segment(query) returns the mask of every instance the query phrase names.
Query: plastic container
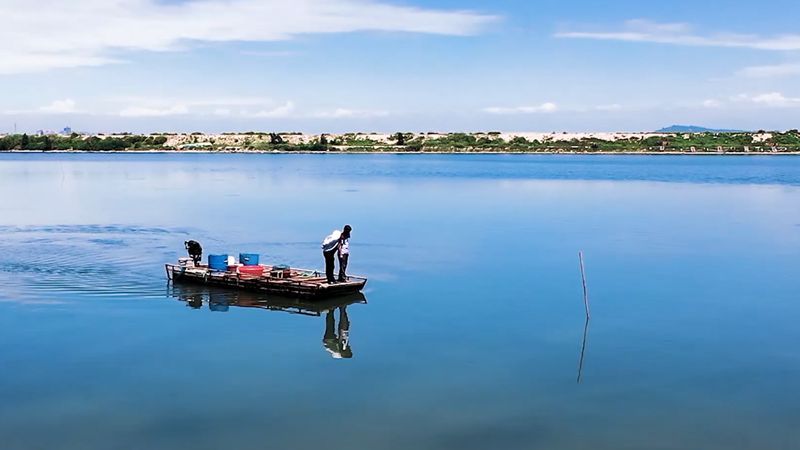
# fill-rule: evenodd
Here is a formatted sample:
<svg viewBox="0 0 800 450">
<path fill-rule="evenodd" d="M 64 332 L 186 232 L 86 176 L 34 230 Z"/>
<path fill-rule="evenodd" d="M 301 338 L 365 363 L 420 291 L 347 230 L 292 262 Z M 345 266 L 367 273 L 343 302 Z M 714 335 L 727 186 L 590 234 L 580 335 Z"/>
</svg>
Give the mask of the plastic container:
<svg viewBox="0 0 800 450">
<path fill-rule="evenodd" d="M 213 270 L 227 271 L 228 263 L 228 255 L 208 255 L 209 268 Z"/>
<path fill-rule="evenodd" d="M 247 266 L 255 266 L 259 265 L 259 254 L 254 254 L 240 253 L 239 258 L 239 262 Z"/>
<path fill-rule="evenodd" d="M 290 278 L 291 276 L 291 271 L 289 270 L 274 270 L 274 269 L 270 272 L 270 276 L 273 278 Z"/>
<path fill-rule="evenodd" d="M 263 276 L 265 269 L 263 266 L 257 265 L 255 266 L 240 266 L 238 270 L 240 274 L 254 275 L 259 276 Z"/>
<path fill-rule="evenodd" d="M 208 305 L 210 310 L 214 312 L 227 312 L 229 309 L 228 298 L 224 294 L 217 292 L 213 292 L 209 294 L 209 300 Z"/>
<path fill-rule="evenodd" d="M 194 267 L 194 263 L 192 259 L 190 258 L 179 258 L 179 265 L 182 267 Z"/>
<path fill-rule="evenodd" d="M 229 305 L 226 303 L 209 303 L 209 309 L 213 312 L 227 312 L 229 309 Z"/>
</svg>

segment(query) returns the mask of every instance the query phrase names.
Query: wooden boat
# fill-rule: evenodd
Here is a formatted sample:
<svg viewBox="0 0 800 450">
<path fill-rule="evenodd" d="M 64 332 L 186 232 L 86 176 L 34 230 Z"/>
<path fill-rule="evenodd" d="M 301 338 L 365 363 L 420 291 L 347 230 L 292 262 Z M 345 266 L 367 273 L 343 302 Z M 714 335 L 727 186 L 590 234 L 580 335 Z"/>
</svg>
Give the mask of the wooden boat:
<svg viewBox="0 0 800 450">
<path fill-rule="evenodd" d="M 328 283 L 323 273 L 313 270 L 292 268 L 288 269 L 278 266 L 262 265 L 233 267 L 226 271 L 210 269 L 207 264 L 196 266 L 187 258 L 181 258 L 178 264 L 166 264 L 165 268 L 168 279 L 174 282 L 189 283 L 251 291 L 280 296 L 317 300 L 357 293 L 363 289 L 367 281 L 364 277 L 348 276 L 345 282 Z"/>
</svg>

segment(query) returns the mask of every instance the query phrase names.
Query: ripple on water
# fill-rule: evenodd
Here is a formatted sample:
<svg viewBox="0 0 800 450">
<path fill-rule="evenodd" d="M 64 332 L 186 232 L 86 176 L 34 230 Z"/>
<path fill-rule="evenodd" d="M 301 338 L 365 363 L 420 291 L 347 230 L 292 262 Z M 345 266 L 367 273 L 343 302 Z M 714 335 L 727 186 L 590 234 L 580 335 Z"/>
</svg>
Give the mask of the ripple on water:
<svg viewBox="0 0 800 450">
<path fill-rule="evenodd" d="M 125 226 L 106 226 L 81 225 L 77 226 L 21 227 L 0 227 L 5 239 L 0 244 L 0 276 L 11 295 L 4 295 L 0 300 L 27 303 L 41 303 L 52 297 L 64 298 L 70 295 L 113 297 L 154 297 L 163 296 L 163 285 L 153 280 L 164 280 L 160 268 L 164 260 L 174 259 L 174 246 L 175 236 L 188 234 L 187 230 L 174 230 Z"/>
</svg>

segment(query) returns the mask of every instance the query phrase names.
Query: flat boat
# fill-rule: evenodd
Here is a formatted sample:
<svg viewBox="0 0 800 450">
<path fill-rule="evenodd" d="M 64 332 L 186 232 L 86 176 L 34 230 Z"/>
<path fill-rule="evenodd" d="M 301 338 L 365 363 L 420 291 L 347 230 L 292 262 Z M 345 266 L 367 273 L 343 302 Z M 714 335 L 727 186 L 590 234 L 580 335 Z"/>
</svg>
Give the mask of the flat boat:
<svg viewBox="0 0 800 450">
<path fill-rule="evenodd" d="M 276 265 L 234 266 L 224 270 L 217 270 L 202 264 L 196 265 L 188 258 L 181 258 L 178 264 L 166 264 L 165 267 L 168 280 L 178 283 L 188 283 L 250 291 L 280 296 L 316 300 L 358 293 L 366 286 L 367 278 L 349 275 L 344 282 L 328 283 L 323 273 L 315 270 L 292 268 Z"/>
</svg>

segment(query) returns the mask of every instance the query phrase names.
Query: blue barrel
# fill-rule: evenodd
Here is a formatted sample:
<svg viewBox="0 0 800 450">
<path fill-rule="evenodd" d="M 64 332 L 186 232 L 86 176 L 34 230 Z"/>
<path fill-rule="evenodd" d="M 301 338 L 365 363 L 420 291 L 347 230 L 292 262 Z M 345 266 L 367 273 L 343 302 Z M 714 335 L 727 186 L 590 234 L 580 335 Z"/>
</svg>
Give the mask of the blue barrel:
<svg viewBox="0 0 800 450">
<path fill-rule="evenodd" d="M 259 265 L 259 254 L 252 254 L 240 253 L 239 258 L 239 262 L 245 266 L 255 266 Z"/>
<path fill-rule="evenodd" d="M 209 305 L 209 309 L 213 312 L 228 312 L 230 306 L 226 303 L 220 303 L 210 302 Z"/>
<path fill-rule="evenodd" d="M 209 268 L 213 270 L 227 271 L 227 265 L 228 255 L 209 255 L 208 258 L 209 264 Z"/>
<path fill-rule="evenodd" d="M 208 304 L 209 308 L 212 312 L 227 312 L 229 309 L 229 305 L 227 296 L 222 292 L 211 292 L 209 295 L 209 300 Z"/>
</svg>

